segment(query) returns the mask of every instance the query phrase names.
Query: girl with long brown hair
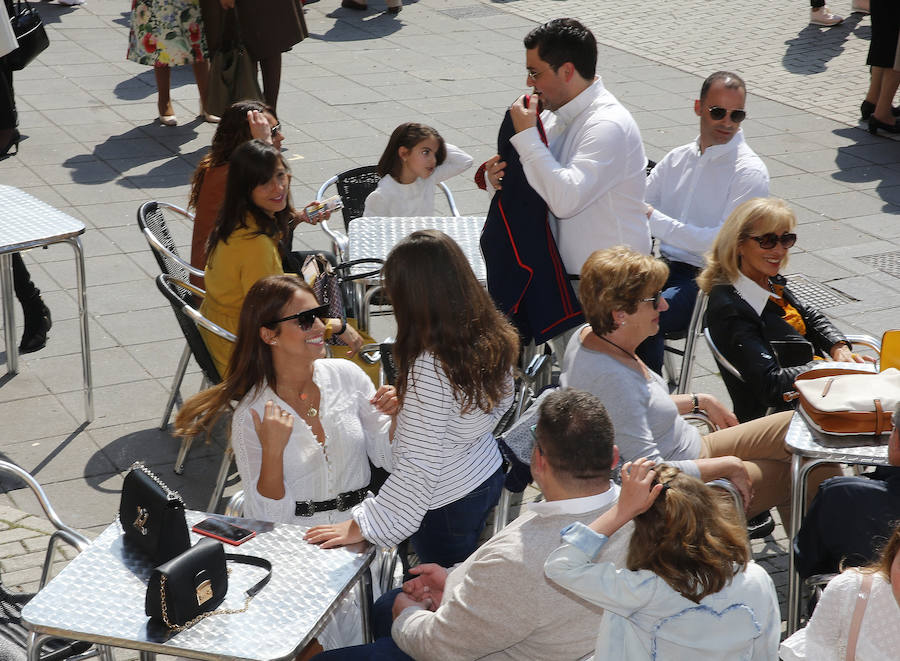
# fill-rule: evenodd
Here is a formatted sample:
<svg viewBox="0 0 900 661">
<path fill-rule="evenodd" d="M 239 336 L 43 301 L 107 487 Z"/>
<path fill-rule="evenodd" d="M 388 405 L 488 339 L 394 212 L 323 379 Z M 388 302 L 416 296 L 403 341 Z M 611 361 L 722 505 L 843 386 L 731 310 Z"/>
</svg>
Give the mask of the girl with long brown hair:
<svg viewBox="0 0 900 661">
<path fill-rule="evenodd" d="M 432 562 L 448 567 L 466 558 L 475 549 L 488 512 L 498 499 L 503 480 L 501 459 L 492 430 L 513 399 L 512 369 L 518 355 L 518 336 L 510 324 L 497 310 L 483 287 L 479 284 L 459 246 L 449 236 L 434 230 L 416 231 L 393 248 L 383 267 L 384 286 L 393 306 L 398 329 L 394 352 L 398 367 L 397 390 L 401 405 L 393 444 L 394 470 L 376 497 L 369 497 L 353 510 L 353 521 L 311 528 L 307 540 L 329 547 L 365 540 L 389 547 L 408 537 L 421 562 Z"/>
<path fill-rule="evenodd" d="M 768 574 L 751 560 L 746 532 L 737 519 L 733 505 L 701 481 L 665 464 L 655 466 L 649 459 L 643 458 L 624 464 L 618 502 L 588 526 L 577 522 L 562 531 L 563 545 L 550 555 L 545 565 L 546 575 L 564 588 L 605 609 L 597 639 L 596 658 L 625 659 L 678 658 L 775 660 L 780 636 L 780 612 L 774 586 Z M 609 537 L 632 519 L 635 523 L 627 558 L 627 569 L 618 569 L 610 562 L 592 562 Z"/>
</svg>

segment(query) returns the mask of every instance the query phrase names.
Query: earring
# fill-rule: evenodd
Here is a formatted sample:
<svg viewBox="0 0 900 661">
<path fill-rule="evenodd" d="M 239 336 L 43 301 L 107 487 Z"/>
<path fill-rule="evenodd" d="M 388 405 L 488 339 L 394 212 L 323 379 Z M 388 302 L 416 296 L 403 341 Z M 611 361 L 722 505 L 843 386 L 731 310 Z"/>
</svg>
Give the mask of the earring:
<svg viewBox="0 0 900 661">
<path fill-rule="evenodd" d="M 270 341 L 269 344 L 273 346 L 276 345 L 277 345 L 277 340 L 274 339 Z"/>
<path fill-rule="evenodd" d="M 620 328 L 625 326 L 626 324 L 627 323 L 623 320 L 621 320 L 618 325 Z"/>
</svg>

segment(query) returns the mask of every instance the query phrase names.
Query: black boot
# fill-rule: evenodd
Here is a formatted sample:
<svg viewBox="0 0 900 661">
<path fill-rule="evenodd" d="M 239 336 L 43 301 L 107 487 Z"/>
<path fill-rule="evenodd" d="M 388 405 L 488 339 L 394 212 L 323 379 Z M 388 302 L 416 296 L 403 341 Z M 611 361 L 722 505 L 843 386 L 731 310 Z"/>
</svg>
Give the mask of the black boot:
<svg viewBox="0 0 900 661">
<path fill-rule="evenodd" d="M 39 296 L 35 296 L 28 301 L 22 303 L 24 319 L 24 330 L 18 353 L 23 354 L 38 351 L 46 346 L 48 332 L 53 324 L 50 311 Z"/>
</svg>

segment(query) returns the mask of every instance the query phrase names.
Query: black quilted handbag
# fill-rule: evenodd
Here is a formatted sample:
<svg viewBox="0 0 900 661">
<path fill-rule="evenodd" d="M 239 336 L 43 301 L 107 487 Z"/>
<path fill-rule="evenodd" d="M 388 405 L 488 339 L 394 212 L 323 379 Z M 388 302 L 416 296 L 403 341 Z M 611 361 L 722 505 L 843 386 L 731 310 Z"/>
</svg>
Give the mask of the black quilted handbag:
<svg viewBox="0 0 900 661">
<path fill-rule="evenodd" d="M 251 599 L 265 586 L 271 577 L 272 569 L 271 563 L 263 558 L 238 554 L 226 554 L 221 543 L 209 538 L 203 538 L 183 553 L 153 570 L 149 579 L 145 600 L 145 612 L 149 617 L 162 622 L 172 631 L 180 631 L 211 615 L 240 613 L 247 610 Z M 267 570 L 266 576 L 245 592 L 244 608 L 215 610 L 224 600 L 228 590 L 228 572 L 225 560 L 261 567 Z"/>
<path fill-rule="evenodd" d="M 49 39 L 40 15 L 30 4 L 27 0 L 17 0 L 14 15 L 10 17 L 10 22 L 18 43 L 18 48 L 6 55 L 6 61 L 9 67 L 15 71 L 23 69 L 41 53 L 49 47 Z"/>
<path fill-rule="evenodd" d="M 122 526 L 126 542 L 138 547 L 158 565 L 166 562 L 190 548 L 189 532 L 185 517 L 185 505 L 180 495 L 172 490 L 140 462 L 135 462 L 126 476 L 123 484 L 119 512 L 119 519 Z"/>
</svg>

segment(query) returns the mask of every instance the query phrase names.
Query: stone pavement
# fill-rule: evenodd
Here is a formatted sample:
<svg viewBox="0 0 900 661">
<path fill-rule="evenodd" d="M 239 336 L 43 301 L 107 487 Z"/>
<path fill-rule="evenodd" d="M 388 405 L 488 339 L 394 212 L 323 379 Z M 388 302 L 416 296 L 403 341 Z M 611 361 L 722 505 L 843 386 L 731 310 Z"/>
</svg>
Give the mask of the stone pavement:
<svg viewBox="0 0 900 661">
<path fill-rule="evenodd" d="M 567 14 L 584 19 L 601 41 L 599 68 L 608 87 L 635 113 L 651 159 L 695 137 L 698 124 L 691 107 L 704 75 L 726 67 L 745 75 L 750 91 L 746 137 L 770 168 L 773 193 L 791 201 L 802 223 L 789 272 L 809 277 L 811 292 L 843 330 L 876 334 L 898 324 L 900 231 L 900 145 L 856 128 L 857 109 L 866 88 L 865 54 L 870 20 L 859 15 L 830 30 L 807 27 L 805 4 L 760 0 L 737 11 L 725 0 L 683 0 L 663 5 L 632 0 L 423 0 L 407 4 L 397 19 L 384 14 L 382 0 L 362 14 L 339 8 L 336 0 L 323 0 L 306 8 L 311 37 L 286 54 L 279 106 L 297 205 L 312 199 L 320 183 L 336 172 L 377 161 L 391 130 L 402 121 L 423 120 L 481 161 L 492 155 L 502 111 L 525 88 L 522 37 L 539 20 Z M 183 343 L 170 309 L 152 283 L 158 270 L 134 221 L 138 204 L 152 198 L 184 206 L 190 174 L 208 147 L 214 128 L 195 119 L 197 93 L 188 69 L 173 72 L 175 109 L 182 123 L 174 129 L 157 125 L 152 71 L 125 60 L 129 13 L 125 2 L 90 0 L 80 8 L 40 2 L 52 47 L 15 79 L 23 138 L 19 156 L 0 161 L 0 183 L 14 185 L 84 221 L 97 419 L 84 425 L 71 250 L 57 246 L 28 253 L 25 258 L 52 311 L 54 326 L 46 349 L 21 358 L 19 375 L 0 379 L 0 417 L 4 431 L 0 453 L 35 474 L 66 522 L 94 535 L 113 520 L 124 471 L 138 457 L 152 466 L 196 508 L 206 507 L 222 449 L 199 444 L 192 451 L 183 477 L 170 472 L 179 442 L 157 426 Z M 755 548 L 784 590 L 786 564 L 784 531 Z M 484 214 L 487 199 L 465 175 L 450 182 L 462 214 Z M 707 352 L 700 352 L 694 388 L 727 397 Z M 0 567 L 8 577 L 33 549 L 0 535 Z M 31 497 L 3 482 L 0 505 L 35 513 Z M 326 248 L 327 240 L 317 227 L 298 233 L 298 247 Z M 201 377 L 193 364 L 182 392 L 196 392 Z M 178 223 L 173 229 L 181 247 L 189 245 L 190 227 Z M 834 10 L 847 11 L 850 0 L 835 0 Z M 233 474 L 226 494 L 240 488 Z"/>
</svg>

